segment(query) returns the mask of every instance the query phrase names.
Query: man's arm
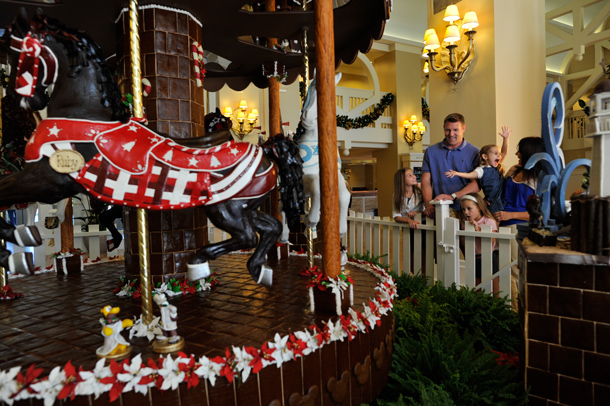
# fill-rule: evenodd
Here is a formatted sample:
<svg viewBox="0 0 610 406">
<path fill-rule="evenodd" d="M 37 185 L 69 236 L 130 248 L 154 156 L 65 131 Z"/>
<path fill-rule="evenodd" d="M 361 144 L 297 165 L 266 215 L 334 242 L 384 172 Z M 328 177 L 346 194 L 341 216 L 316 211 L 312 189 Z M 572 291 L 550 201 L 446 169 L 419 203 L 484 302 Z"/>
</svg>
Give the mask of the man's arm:
<svg viewBox="0 0 610 406">
<path fill-rule="evenodd" d="M 422 175 L 421 186 L 422 192 L 422 196 L 425 208 L 424 212 L 427 217 L 432 218 L 434 217 L 434 209 L 435 211 L 434 205 L 430 204 L 430 202 L 433 198 L 432 184 L 431 175 L 429 172 L 423 172 Z"/>
</svg>

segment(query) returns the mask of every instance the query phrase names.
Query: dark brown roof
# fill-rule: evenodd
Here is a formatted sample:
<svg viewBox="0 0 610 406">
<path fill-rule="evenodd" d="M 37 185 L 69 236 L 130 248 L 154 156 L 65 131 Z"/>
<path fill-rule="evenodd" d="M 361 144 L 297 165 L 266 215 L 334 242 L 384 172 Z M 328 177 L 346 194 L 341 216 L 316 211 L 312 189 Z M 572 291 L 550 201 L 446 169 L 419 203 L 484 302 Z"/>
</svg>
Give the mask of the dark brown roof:
<svg viewBox="0 0 610 406">
<path fill-rule="evenodd" d="M 268 80 L 262 74 L 262 65 L 276 61 L 283 63 L 288 71 L 287 83 L 291 83 L 297 78 L 303 62 L 301 53 L 285 53 L 249 42 L 251 37 L 268 37 L 292 40 L 301 38 L 303 29 L 310 29 L 309 37 L 313 41 L 314 19 L 313 10 L 302 11 L 252 12 L 242 10 L 242 5 L 252 3 L 246 0 L 184 0 L 180 1 L 158 0 L 154 1 L 140 1 L 139 5 L 158 4 L 187 11 L 203 23 L 203 48 L 233 62 L 226 70 L 216 63 L 206 63 L 207 75 L 203 86 L 210 91 L 217 91 L 227 83 L 233 90 L 242 90 L 251 82 L 260 88 L 268 87 Z M 33 1 L 0 0 L 0 27 L 5 28 L 12 22 L 18 8 L 25 5 L 30 16 L 38 6 L 47 14 L 60 20 L 68 26 L 85 31 L 100 45 L 106 56 L 114 55 L 116 47 L 114 22 L 123 8 L 128 7 L 127 0 L 62 0 L 60 4 L 49 4 Z M 335 62 L 338 67 L 340 61 L 351 64 L 360 52 L 368 52 L 374 39 L 380 39 L 390 12 L 390 0 L 353 0 L 334 10 L 335 36 Z M 312 45 L 310 52 L 311 67 L 315 66 L 315 49 Z"/>
<path fill-rule="evenodd" d="M 607 79 L 597 84 L 593 92 L 593 94 L 603 93 L 606 92 L 610 92 L 610 79 Z"/>
</svg>

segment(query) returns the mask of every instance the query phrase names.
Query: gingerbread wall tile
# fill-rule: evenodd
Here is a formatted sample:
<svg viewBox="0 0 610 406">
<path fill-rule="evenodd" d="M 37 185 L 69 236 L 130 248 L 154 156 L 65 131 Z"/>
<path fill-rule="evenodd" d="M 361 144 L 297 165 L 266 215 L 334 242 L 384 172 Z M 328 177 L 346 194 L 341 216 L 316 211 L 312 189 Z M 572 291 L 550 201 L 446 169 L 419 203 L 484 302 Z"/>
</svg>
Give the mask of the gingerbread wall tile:
<svg viewBox="0 0 610 406">
<path fill-rule="evenodd" d="M 185 35 L 178 34 L 172 33 L 167 33 L 167 53 L 177 55 L 188 55 L 190 51 L 189 46 L 189 38 Z"/>
</svg>

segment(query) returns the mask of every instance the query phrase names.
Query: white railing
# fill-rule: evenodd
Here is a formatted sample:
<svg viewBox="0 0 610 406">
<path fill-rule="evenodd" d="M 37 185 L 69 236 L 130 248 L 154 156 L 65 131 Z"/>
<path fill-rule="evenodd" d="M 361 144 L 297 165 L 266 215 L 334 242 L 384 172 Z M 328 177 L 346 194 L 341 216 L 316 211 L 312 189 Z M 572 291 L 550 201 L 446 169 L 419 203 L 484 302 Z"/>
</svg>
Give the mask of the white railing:
<svg viewBox="0 0 610 406">
<path fill-rule="evenodd" d="M 500 291 L 502 296 L 511 295 L 511 267 L 516 263 L 511 261 L 511 241 L 517 237 L 507 228 L 501 227 L 498 232 L 492 232 L 490 226 L 482 225 L 482 231 L 474 231 L 473 225 L 467 224 L 462 231 L 458 220 L 449 216 L 449 202 L 437 202 L 436 218 L 420 225 L 418 230 L 411 230 L 406 223 L 398 223 L 387 217 L 383 219 L 351 211 L 348 217 L 349 230 L 345 244 L 350 255 L 368 253 L 373 257 L 379 257 L 380 262 L 391 266 L 391 270 L 399 274 L 407 273 L 416 274 L 421 273 L 427 276 L 433 281 L 440 281 L 447 286 L 453 283 L 464 286 L 475 287 L 489 292 Z M 481 281 L 476 285 L 475 266 L 476 258 L 475 251 L 475 238 L 481 238 Z M 499 258 L 499 271 L 493 276 L 493 239 L 495 239 Z M 498 286 L 494 290 L 491 283 L 498 278 Z M 421 214 L 414 218 L 421 223 Z"/>
</svg>

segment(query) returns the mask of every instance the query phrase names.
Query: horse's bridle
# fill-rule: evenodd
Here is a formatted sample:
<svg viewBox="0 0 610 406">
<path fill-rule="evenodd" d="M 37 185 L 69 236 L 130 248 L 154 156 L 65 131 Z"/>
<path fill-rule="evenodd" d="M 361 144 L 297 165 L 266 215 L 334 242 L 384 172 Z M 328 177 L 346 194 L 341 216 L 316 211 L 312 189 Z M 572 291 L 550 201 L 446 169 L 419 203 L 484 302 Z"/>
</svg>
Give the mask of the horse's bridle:
<svg viewBox="0 0 610 406">
<path fill-rule="evenodd" d="M 44 87 L 47 87 L 55 82 L 58 72 L 57 68 L 58 64 L 56 56 L 47 46 L 43 45 L 43 38 L 38 39 L 29 32 L 21 39 L 12 34 L 10 48 L 15 51 L 20 53 L 15 82 L 15 90 L 17 94 L 26 97 L 31 97 L 34 95 L 38 79 L 39 64 L 42 63 L 44 67 L 41 82 Z"/>
</svg>

